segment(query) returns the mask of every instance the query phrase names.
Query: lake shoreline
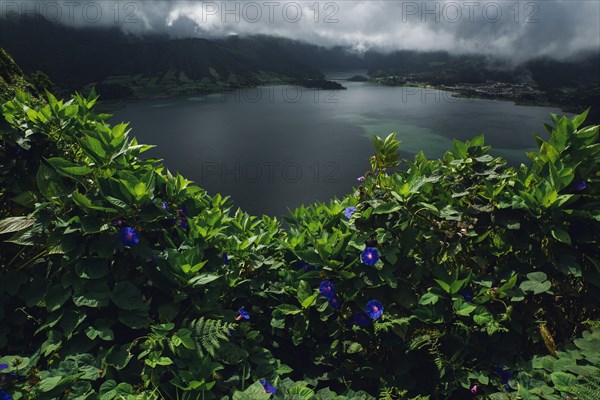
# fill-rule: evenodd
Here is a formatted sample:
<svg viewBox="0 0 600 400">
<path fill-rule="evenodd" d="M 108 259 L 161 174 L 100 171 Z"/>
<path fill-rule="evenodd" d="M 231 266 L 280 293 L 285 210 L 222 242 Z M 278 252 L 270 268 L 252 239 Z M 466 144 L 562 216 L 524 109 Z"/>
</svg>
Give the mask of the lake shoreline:
<svg viewBox="0 0 600 400">
<path fill-rule="evenodd" d="M 560 112 L 555 108 L 517 106 L 507 101 L 470 100 L 451 97 L 451 93 L 438 93 L 434 97 L 424 88 L 387 88 L 370 83 L 342 82 L 349 90 L 336 91 L 311 89 L 300 90 L 275 85 L 254 90 L 214 94 L 205 97 L 185 95 L 123 103 L 112 103 L 113 107 L 126 106 L 112 112 L 114 123 L 131 121 L 132 133 L 140 142 L 158 145 L 146 156 L 164 159 L 167 167 L 182 174 L 211 193 L 226 193 L 241 207 L 255 214 L 284 215 L 287 209 L 345 195 L 369 167 L 369 159 L 372 155 L 371 137 L 397 132 L 401 145 L 402 158 L 410 160 L 421 150 L 429 158 L 438 158 L 451 148 L 453 139 L 464 141 L 483 134 L 497 155 L 516 165 L 526 160 L 526 153 L 536 145 L 530 132 L 543 132 L 542 122 L 550 122 L 550 114 Z"/>
<path fill-rule="evenodd" d="M 389 80 L 380 78 L 369 78 L 369 82 L 388 87 L 414 87 L 424 89 L 442 90 L 447 92 L 454 93 L 453 97 L 469 99 L 479 99 L 511 102 L 519 106 L 549 107 L 558 108 L 564 113 L 577 114 L 581 113 L 587 108 L 591 107 L 588 117 L 588 121 L 593 124 L 600 123 L 600 105 L 594 104 L 576 104 L 573 99 L 569 100 L 566 96 L 561 100 L 551 100 L 549 95 L 543 91 L 526 84 L 515 84 L 503 82 L 487 82 L 484 84 L 469 84 L 465 83 L 445 84 L 434 84 L 423 82 L 418 82 Z"/>
<path fill-rule="evenodd" d="M 327 79 L 283 79 L 279 80 L 267 80 L 254 85 L 249 85 L 229 86 L 206 88 L 203 87 L 172 89 L 177 87 L 177 85 L 166 87 L 153 93 L 149 91 L 132 91 L 130 96 L 108 96 L 108 100 L 102 100 L 102 93 L 98 102 L 98 109 L 105 112 L 116 110 L 123 108 L 128 104 L 143 101 L 161 99 L 167 99 L 182 96 L 210 96 L 210 95 L 231 93 L 239 90 L 254 89 L 261 87 L 278 86 L 285 85 L 310 89 L 333 90 L 344 90 L 348 89 L 338 82 Z"/>
<path fill-rule="evenodd" d="M 321 79 L 301 82 L 280 80 L 267 82 L 255 85 L 226 88 L 191 90 L 175 92 L 163 91 L 153 94 L 139 94 L 133 97 L 126 98 L 102 100 L 98 100 L 98 110 L 108 112 L 125 108 L 127 104 L 132 104 L 142 101 L 173 98 L 187 95 L 194 96 L 198 95 L 205 96 L 230 93 L 240 90 L 286 85 L 311 89 L 334 90 L 345 90 L 348 89 L 337 81 L 373 83 L 384 87 L 409 87 L 438 90 L 450 93 L 456 98 L 471 99 L 479 99 L 511 102 L 519 106 L 526 106 L 559 108 L 562 112 L 574 114 L 583 112 L 584 107 L 576 105 L 553 101 L 541 97 L 544 93 L 527 85 L 521 84 L 512 84 L 500 82 L 492 82 L 485 84 L 467 84 L 463 83 L 434 85 L 429 83 L 419 82 L 389 82 L 380 78 L 368 78 L 359 80 L 355 76 L 345 79 Z M 522 96 L 523 92 L 528 96 Z"/>
</svg>

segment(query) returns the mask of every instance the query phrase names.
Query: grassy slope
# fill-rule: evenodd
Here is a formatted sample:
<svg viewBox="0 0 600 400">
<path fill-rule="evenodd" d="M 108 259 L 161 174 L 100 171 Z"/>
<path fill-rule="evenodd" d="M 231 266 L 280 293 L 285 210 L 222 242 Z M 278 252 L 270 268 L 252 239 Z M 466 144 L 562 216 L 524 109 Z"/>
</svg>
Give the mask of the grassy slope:
<svg viewBox="0 0 600 400">
<path fill-rule="evenodd" d="M 28 82 L 23 72 L 8 53 L 2 48 L 0 48 L 0 100 L 3 101 L 13 97 L 16 89 L 29 93 L 36 97 L 40 96 L 37 90 L 30 82 Z"/>
</svg>

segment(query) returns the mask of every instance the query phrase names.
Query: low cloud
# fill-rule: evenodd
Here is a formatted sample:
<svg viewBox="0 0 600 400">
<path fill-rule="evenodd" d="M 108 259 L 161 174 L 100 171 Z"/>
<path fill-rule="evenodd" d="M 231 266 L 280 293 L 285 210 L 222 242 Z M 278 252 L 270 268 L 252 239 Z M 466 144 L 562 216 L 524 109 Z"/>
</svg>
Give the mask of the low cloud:
<svg viewBox="0 0 600 400">
<path fill-rule="evenodd" d="M 119 26 L 123 31 L 138 35 L 150 33 L 166 34 L 176 38 L 191 37 L 215 38 L 231 35 L 248 35 L 265 34 L 300 40 L 323 46 L 344 45 L 356 52 L 375 50 L 386 52 L 397 50 L 447 51 L 458 54 L 480 54 L 497 56 L 516 63 L 543 56 L 563 60 L 600 49 L 600 2 L 596 1 L 433 1 L 155 1 L 134 1 L 0 1 L 0 11 L 3 15 L 16 14 L 40 14 L 49 20 L 78 27 Z"/>
</svg>

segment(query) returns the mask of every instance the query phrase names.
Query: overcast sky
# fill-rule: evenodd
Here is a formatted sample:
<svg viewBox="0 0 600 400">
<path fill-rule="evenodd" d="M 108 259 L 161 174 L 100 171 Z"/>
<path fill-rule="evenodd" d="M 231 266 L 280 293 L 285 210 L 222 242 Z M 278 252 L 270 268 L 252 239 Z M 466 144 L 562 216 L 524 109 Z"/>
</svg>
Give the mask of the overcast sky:
<svg viewBox="0 0 600 400">
<path fill-rule="evenodd" d="M 451 1 L 397 1 L 393 0 L 345 1 L 166 1 L 145 0 L 141 1 L 10 1 L 0 0 L 0 13 L 7 14 L 38 12 L 49 19 L 76 26 L 104 26 L 119 25 L 124 31 L 139 34 L 150 32 L 167 33 L 175 37 L 220 37 L 228 35 L 267 34 L 302 40 L 325 46 L 345 45 L 359 52 L 371 49 L 386 51 L 401 49 L 422 50 L 446 50 L 456 53 L 478 53 L 501 56 L 516 63 L 538 56 L 548 56 L 559 59 L 570 58 L 587 51 L 600 49 L 600 0 L 500 1 Z"/>
</svg>

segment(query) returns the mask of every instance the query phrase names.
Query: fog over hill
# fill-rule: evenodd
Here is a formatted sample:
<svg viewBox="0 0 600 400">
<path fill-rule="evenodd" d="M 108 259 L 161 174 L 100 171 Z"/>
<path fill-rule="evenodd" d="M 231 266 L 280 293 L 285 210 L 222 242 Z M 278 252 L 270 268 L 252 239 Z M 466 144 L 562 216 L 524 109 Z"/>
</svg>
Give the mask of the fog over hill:
<svg viewBox="0 0 600 400">
<path fill-rule="evenodd" d="M 48 74 L 59 90 L 73 91 L 95 84 L 104 99 L 133 97 L 141 98 L 207 91 L 211 92 L 269 84 L 298 84 L 311 87 L 337 88 L 323 79 L 323 71 L 363 69 L 372 77 L 392 77 L 392 82 L 410 81 L 431 85 L 480 84 L 490 81 L 534 85 L 542 95 L 530 100 L 538 104 L 554 104 L 576 113 L 592 105 L 592 120 L 600 119 L 600 1 L 461 2 L 444 1 L 426 2 L 388 1 L 292 2 L 222 2 L 188 1 L 73 2 L 1 1 L 0 6 L 0 47 L 5 47 L 27 74 L 40 70 Z"/>
<path fill-rule="evenodd" d="M 0 14 L 5 15 L 32 15 L 39 14 L 52 21 L 76 27 L 117 27 L 124 32 L 138 34 L 164 34 L 174 38 L 220 38 L 232 35 L 267 35 L 299 40 L 326 47 L 343 46 L 358 54 L 371 50 L 385 52 L 400 50 L 447 51 L 453 54 L 481 54 L 503 59 L 505 63 L 516 64 L 542 57 L 558 60 L 572 59 L 600 49 L 600 2 L 584 0 L 526 1 L 431 1 L 425 2 L 405 1 L 196 1 L 138 0 L 122 2 L 94 1 L 61 2 L 29 1 L 0 1 Z"/>
</svg>

